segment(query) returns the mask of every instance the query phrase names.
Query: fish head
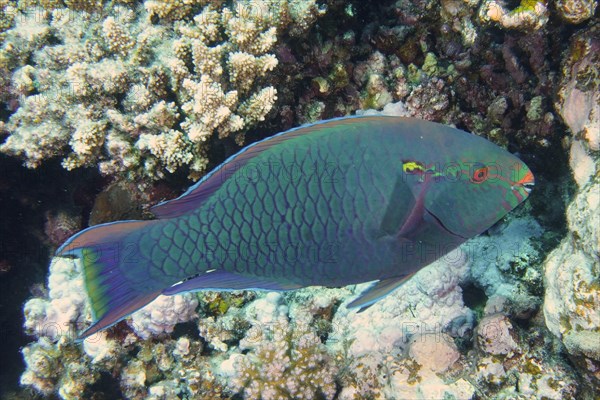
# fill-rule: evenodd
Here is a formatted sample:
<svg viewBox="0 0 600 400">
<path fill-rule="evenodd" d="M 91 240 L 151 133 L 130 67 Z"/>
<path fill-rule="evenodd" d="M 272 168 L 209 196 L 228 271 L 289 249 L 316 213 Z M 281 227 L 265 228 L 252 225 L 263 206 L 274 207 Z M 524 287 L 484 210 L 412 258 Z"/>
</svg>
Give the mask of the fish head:
<svg viewBox="0 0 600 400">
<path fill-rule="evenodd" d="M 413 167 L 421 173 L 419 185 L 425 190 L 424 206 L 427 212 L 435 218 L 449 233 L 467 239 L 482 233 L 528 198 L 534 184 L 534 176 L 528 166 L 518 158 L 507 151 L 482 138 L 459 131 L 461 134 L 453 135 L 450 140 L 446 137 L 440 142 L 431 145 L 428 159 L 435 161 L 428 164 L 410 164 L 416 162 L 404 160 L 403 168 L 405 172 Z"/>
</svg>

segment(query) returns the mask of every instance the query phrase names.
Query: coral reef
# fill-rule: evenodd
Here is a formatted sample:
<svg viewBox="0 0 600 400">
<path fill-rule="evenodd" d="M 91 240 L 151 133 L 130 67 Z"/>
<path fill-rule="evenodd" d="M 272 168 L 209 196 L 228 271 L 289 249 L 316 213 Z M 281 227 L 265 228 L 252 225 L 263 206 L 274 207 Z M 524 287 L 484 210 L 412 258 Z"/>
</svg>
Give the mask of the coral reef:
<svg viewBox="0 0 600 400">
<path fill-rule="evenodd" d="M 62 399 L 79 399 L 88 385 L 93 384 L 99 377 L 99 373 L 91 365 L 87 358 L 82 356 L 81 351 L 73 344 L 67 345 L 53 344 L 46 338 L 42 338 L 37 342 L 25 347 L 22 351 L 27 367 L 21 378 L 21 384 L 33 387 L 43 394 L 49 395 L 56 391 Z"/>
<path fill-rule="evenodd" d="M 476 336 L 477 350 L 474 359 L 473 383 L 478 387 L 480 394 L 497 398 L 531 397 L 535 398 L 562 399 L 575 399 L 579 393 L 577 383 L 570 369 L 566 363 L 548 356 L 552 349 L 552 342 L 546 339 L 542 329 L 536 328 L 525 334 L 505 315 L 506 309 L 500 312 L 494 307 L 492 313 L 486 315 L 479 323 L 476 329 Z"/>
<path fill-rule="evenodd" d="M 472 281 L 479 287 L 483 289 L 489 298 L 500 297 L 507 301 L 513 314 L 518 315 L 529 315 L 539 307 L 543 276 L 538 243 L 541 239 L 543 229 L 532 217 L 514 219 L 496 227 L 495 235 L 490 236 L 482 235 L 468 242 L 465 247 L 473 260 L 469 271 Z"/>
<path fill-rule="evenodd" d="M 101 332 L 86 339 L 81 346 L 73 342 L 83 324 L 90 324 L 91 313 L 85 292 L 80 266 L 76 260 L 56 257 L 51 264 L 47 298 L 37 297 L 29 300 L 24 306 L 25 329 L 39 340 L 22 350 L 27 368 L 20 381 L 24 385 L 31 386 L 45 394 L 56 392 L 64 399 L 76 399 L 98 380 L 102 372 L 110 372 L 115 368 L 119 368 L 118 360 L 125 357 L 132 348 L 139 347 L 138 359 L 129 361 L 120 373 L 123 392 L 133 397 L 148 390 L 146 384 L 152 381 L 147 374 L 157 368 L 169 372 L 170 377 L 183 377 L 208 366 L 202 358 L 185 363 L 191 347 L 197 348 L 198 344 L 186 344 L 184 340 L 169 344 L 172 348 L 167 349 L 165 345 L 153 345 L 151 339 L 173 331 L 175 324 L 195 319 L 198 300 L 194 294 L 184 294 L 167 297 L 161 296 L 152 303 L 132 315 L 128 322 L 131 330 L 123 326 L 112 333 Z M 209 380 L 198 385 L 198 392 L 213 393 Z M 166 354 L 169 350 L 174 354 Z M 192 382 L 187 383 L 193 387 Z"/>
<path fill-rule="evenodd" d="M 600 182 L 597 175 L 600 170 L 600 160 L 598 153 L 600 118 L 600 86 L 598 82 L 598 50 L 600 46 L 599 25 L 595 24 L 575 36 L 571 42 L 562 64 L 562 79 L 556 106 L 572 134 L 570 149 L 570 166 L 579 189 L 566 210 L 568 235 L 556 249 L 551 252 L 544 262 L 546 287 L 544 302 L 544 315 L 546 324 L 552 333 L 561 340 L 570 356 L 581 371 L 589 385 L 597 388 L 600 383 L 600 288 L 599 282 L 600 270 Z"/>
<path fill-rule="evenodd" d="M 33 298 L 24 305 L 25 325 L 27 331 L 37 337 L 48 338 L 53 341 L 67 342 L 73 339 L 75 334 L 74 330 L 83 323 L 91 322 L 91 311 L 88 305 L 80 267 L 76 260 L 63 258 L 54 258 L 51 263 L 48 281 L 48 298 Z"/>
<path fill-rule="evenodd" d="M 207 166 L 205 141 L 216 132 L 220 139 L 234 133 L 238 143 L 242 143 L 245 131 L 265 119 L 277 99 L 277 89 L 266 82 L 279 62 L 271 52 L 278 37 L 285 32 L 302 35 L 324 11 L 312 1 L 268 1 L 258 7 L 251 1 L 240 0 L 221 5 L 204 1 L 176 3 L 150 0 L 144 4 L 107 5 L 102 10 L 102 2 L 82 2 L 73 10 L 73 4 L 45 4 L 46 8 L 24 8 L 13 28 L 5 30 L 5 38 L 0 54 L 0 68 L 11 71 L 10 91 L 20 105 L 5 126 L 10 135 L 0 148 L 3 152 L 22 157 L 29 168 L 36 168 L 48 158 L 64 156 L 62 163 L 66 170 L 98 164 L 101 172 L 108 175 L 123 174 L 130 179 L 142 178 L 159 179 L 184 167 L 197 179 Z M 158 23 L 152 23 L 153 16 L 159 17 Z M 185 16 L 192 20 L 179 21 Z"/>
<path fill-rule="evenodd" d="M 72 338 L 91 321 L 78 264 L 73 260 L 57 258 L 51 262 L 47 293 L 40 288 L 24 306 L 25 330 L 37 340 L 21 349 L 26 366 L 20 383 L 46 396 L 124 398 L 534 398 L 563 399 L 583 398 L 600 385 L 599 312 L 598 165 L 600 100 L 598 86 L 598 23 L 592 20 L 598 1 L 523 1 L 519 4 L 494 1 L 458 0 L 368 3 L 328 1 L 327 12 L 314 1 L 117 1 L 25 1 L 0 4 L 0 101 L 6 104 L 0 134 L 7 137 L 1 150 L 22 157 L 30 167 L 43 166 L 49 158 L 61 157 L 64 168 L 98 165 L 102 173 L 126 180 L 140 180 L 152 190 L 141 194 L 131 182 L 111 183 L 96 199 L 90 223 L 141 217 L 147 204 L 173 196 L 169 189 L 150 182 L 180 171 L 197 178 L 207 168 L 211 141 L 227 148 L 229 142 L 260 139 L 259 125 L 272 133 L 317 119 L 347 115 L 360 108 L 375 108 L 362 113 L 412 116 L 448 123 L 481 135 L 526 157 L 540 182 L 527 203 L 505 220 L 419 273 L 400 288 L 360 314 L 345 307 L 366 285 L 336 289 L 310 288 L 285 293 L 207 292 L 160 298 L 121 323 L 76 345 Z M 54 246 L 82 222 L 67 209 L 46 215 L 46 233 Z M 555 155 L 567 148 L 578 194 L 569 199 L 570 187 L 548 190 L 561 183 L 551 166 L 567 160 Z M 548 213 L 562 214 L 561 202 L 569 200 L 567 232 L 549 223 Z M 560 120 L 571 130 L 566 135 Z"/>
<path fill-rule="evenodd" d="M 2 0 L 0 3 L 0 40 L 3 40 L 5 36 L 4 32 L 12 27 L 17 10 L 16 4 L 8 0 Z"/>
<path fill-rule="evenodd" d="M 295 96 L 298 106 L 292 110 L 281 109 L 281 118 L 288 121 L 292 115 L 301 123 L 349 114 L 360 108 L 381 108 L 391 101 L 402 101 L 406 106 L 409 115 L 459 126 L 483 136 L 503 146 L 514 145 L 519 148 L 533 149 L 548 148 L 560 135 L 551 101 L 553 85 L 558 81 L 552 56 L 560 51 L 547 34 L 544 22 L 548 17 L 546 6 L 540 2 L 526 2 L 512 11 L 530 13 L 529 8 L 543 7 L 545 11 L 530 22 L 541 26 L 534 29 L 525 19 L 519 28 L 528 34 L 515 33 L 511 30 L 488 29 L 478 21 L 478 2 L 447 0 L 438 6 L 425 1 L 403 5 L 399 2 L 376 10 L 361 9 L 362 14 L 373 15 L 374 22 L 357 26 L 354 13 L 331 6 L 321 24 L 333 23 L 330 18 L 346 28 L 331 34 L 326 30 L 309 44 L 292 48 L 283 45 L 277 49 L 281 72 L 293 75 L 303 72 L 305 85 L 293 84 L 278 91 L 278 98 L 289 104 Z"/>
<path fill-rule="evenodd" d="M 202 355 L 202 344 L 198 341 L 193 341 L 184 336 L 176 340 L 169 340 L 163 343 L 157 343 L 153 341 L 145 341 L 136 344 L 137 354 L 135 358 L 131 358 L 120 372 L 119 382 L 122 393 L 127 398 L 163 399 L 168 398 L 223 398 L 224 389 L 218 382 L 215 375 L 212 371 L 209 358 Z"/>
<path fill-rule="evenodd" d="M 562 364 L 548 361 L 543 355 L 551 344 L 539 342 L 524 344 L 521 335 L 514 335 L 512 324 L 504 312 L 523 318 L 536 309 L 540 299 L 523 288 L 518 280 L 510 277 L 510 265 L 516 262 L 527 264 L 530 260 L 517 261 L 531 250 L 529 240 L 534 240 L 540 229 L 532 220 L 514 219 L 505 229 L 496 231 L 493 236 L 475 238 L 467 243 L 450 258 L 436 262 L 417 274 L 399 289 L 360 314 L 348 313 L 340 307 L 332 323 L 342 331 L 331 334 L 328 344 L 344 355 L 346 375 L 341 377 L 343 389 L 340 394 L 341 399 L 362 398 L 383 393 L 390 397 L 417 398 L 470 398 L 476 393 L 483 393 L 487 396 L 511 395 L 515 383 L 504 378 L 490 386 L 488 380 L 496 376 L 506 377 L 517 371 L 527 389 L 523 391 L 532 395 L 539 392 L 552 399 L 573 398 L 577 389 L 571 371 Z M 473 285 L 483 287 L 490 295 L 486 309 L 489 314 L 478 322 L 475 335 L 480 353 L 461 354 L 455 344 L 470 337 L 477 316 L 463 304 L 463 293 L 459 282 L 466 286 Z M 481 250 L 495 243 L 507 246 L 518 243 L 523 246 L 516 250 L 494 248 L 494 257 Z M 534 373 L 524 370 L 524 362 L 535 363 L 541 367 Z M 511 358 L 510 363 L 497 362 L 498 357 Z M 542 276 L 538 276 L 533 286 L 540 287 Z M 477 365 L 476 370 L 470 370 L 468 365 Z M 560 381 L 559 386 L 553 383 L 553 378 Z M 517 354 L 521 361 L 512 360 Z M 509 299 L 501 297 L 500 293 L 507 295 Z M 551 372 L 541 373 L 547 367 Z"/>
<path fill-rule="evenodd" d="M 500 24 L 502 27 L 511 29 L 532 30 L 539 29 L 545 25 L 548 20 L 548 16 L 549 12 L 545 1 L 529 0 L 522 0 L 519 6 L 511 10 L 507 10 L 505 6 L 501 2 L 494 0 L 484 0 L 479 10 L 479 17 L 484 22 L 490 21 Z"/>
<path fill-rule="evenodd" d="M 537 237 L 539 228 L 528 219 L 515 219 L 502 229 L 496 229 L 490 237 L 475 239 L 417 274 L 399 289 L 360 314 L 345 307 L 365 285 L 339 289 L 308 288 L 283 294 L 203 293 L 198 299 L 192 294 L 162 297 L 136 313 L 124 324 L 86 339 L 81 349 L 72 342 L 74 330 L 90 319 L 84 299 L 76 298 L 64 288 L 83 284 L 74 260 L 55 258 L 49 281 L 49 299 L 34 298 L 25 305 L 26 326 L 39 340 L 22 350 L 28 367 L 21 382 L 47 394 L 55 392 L 65 399 L 73 398 L 75 391 L 83 393 L 105 373 L 115 375 L 121 391 L 128 398 L 161 398 L 172 396 L 215 396 L 241 394 L 246 398 L 333 398 L 348 399 L 368 396 L 445 397 L 470 398 L 476 393 L 514 395 L 515 375 L 526 394 L 542 393 L 549 398 L 574 398 L 576 388 L 570 370 L 559 362 L 549 361 L 541 356 L 550 344 L 540 334 L 531 336 L 514 327 L 507 315 L 521 315 L 519 282 L 511 278 L 507 266 L 523 260 L 513 258 L 532 250 L 523 250 L 492 261 L 478 250 L 493 242 L 504 244 L 518 241 L 527 247 L 527 237 Z M 475 328 L 476 316 L 463 302 L 463 290 L 460 285 L 477 284 L 493 294 L 488 300 L 484 316 Z M 201 340 L 186 336 L 171 337 L 163 333 L 173 331 L 174 324 L 196 319 Z M 484 264 L 496 264 L 495 278 L 501 281 L 494 287 L 488 274 L 468 272 Z M 474 328 L 477 352 L 465 354 L 457 344 L 468 342 Z M 76 373 L 74 369 L 88 368 L 86 378 L 75 383 L 69 377 Z M 66 352 L 73 361 L 68 367 L 52 368 Z M 404 111 L 396 104 L 386 107 L 387 112 Z"/>
<path fill-rule="evenodd" d="M 83 325 L 91 323 L 91 312 L 86 295 L 79 259 L 72 259 L 57 257 L 52 260 L 48 282 L 48 294 L 47 298 L 36 297 L 28 301 L 24 306 L 25 326 L 28 332 L 39 338 L 47 338 L 55 342 L 65 343 L 70 342 L 76 337 L 76 333 Z M 177 323 L 187 322 L 197 317 L 195 311 L 198 305 L 197 295 L 187 293 L 171 296 L 160 296 L 152 302 L 132 315 L 129 324 L 138 337 L 143 339 L 171 332 Z"/>
<path fill-rule="evenodd" d="M 570 150 L 570 165 L 575 179 L 578 185 L 582 186 L 592 178 L 596 170 L 596 163 L 591 154 L 600 150 L 600 73 L 598 66 L 600 59 L 600 25 L 596 23 L 589 28 L 573 37 L 570 47 L 562 63 L 562 77 L 555 106 L 572 135 Z"/>
<path fill-rule="evenodd" d="M 129 323 L 135 333 L 144 340 L 150 337 L 172 332 L 176 324 L 189 321 L 197 317 L 195 312 L 198 302 L 195 294 L 189 293 L 185 293 L 175 296 L 160 296 L 141 310 L 133 314 Z"/>
<path fill-rule="evenodd" d="M 567 209 L 567 217 L 569 233 L 557 249 L 550 253 L 544 264 L 545 269 L 546 291 L 544 301 L 544 313 L 546 324 L 552 333 L 562 340 L 566 348 L 592 385 L 600 385 L 600 313 L 600 288 L 598 280 L 600 273 L 600 237 L 599 233 L 600 219 L 600 185 L 596 176 L 593 181 L 583 185 Z M 596 170 L 598 167 L 598 158 L 595 158 Z"/>
<path fill-rule="evenodd" d="M 554 5 L 560 16 L 564 20 L 569 23 L 578 24 L 588 20 L 593 17 L 598 4 L 598 0 L 556 0 Z"/>
<path fill-rule="evenodd" d="M 412 398 L 421 394 L 441 398 L 445 395 L 463 398 L 474 390 L 467 381 L 446 385 L 440 378 L 435 378 L 435 373 L 450 367 L 458 357 L 447 337 L 441 341 L 439 336 L 444 332 L 457 337 L 464 336 L 472 328 L 473 314 L 462 302 L 462 291 L 458 283 L 466 274 L 469 263 L 465 253 L 457 250 L 441 260 L 420 271 L 400 288 L 361 313 L 349 311 L 342 305 L 332 321 L 336 328 L 329 336 L 328 345 L 343 355 L 343 371 L 341 399 L 373 397 L 379 393 L 396 393 L 399 397 Z M 427 350 L 415 344 L 422 340 L 435 341 L 447 356 L 445 360 L 439 359 L 440 365 L 426 355 Z M 407 359 L 402 353 L 407 352 L 411 355 Z M 421 363 L 428 364 L 421 372 Z M 358 285 L 357 291 L 361 290 L 364 285 Z M 428 339 L 430 333 L 435 336 Z"/>
<path fill-rule="evenodd" d="M 600 287 L 598 283 L 600 255 L 598 229 L 600 210 L 600 200 L 598 183 L 586 185 L 569 206 L 567 215 L 571 234 L 548 257 L 545 262 L 546 295 L 544 301 L 544 313 L 548 328 L 563 341 L 569 353 L 578 358 L 580 363 L 595 379 L 595 384 L 600 383 L 600 354 L 599 350 L 600 336 L 600 317 L 599 313 L 600 301 Z"/>
<path fill-rule="evenodd" d="M 296 315 L 292 324 L 286 314 L 287 307 L 280 305 L 281 295 L 276 293 L 270 293 L 263 299 L 259 299 L 248 306 L 249 312 L 255 314 L 254 325 L 240 342 L 239 349 L 249 351 L 245 354 L 233 353 L 221 365 L 221 371 L 230 389 L 234 392 L 243 392 L 245 398 L 278 399 L 287 398 L 310 399 L 320 396 L 331 400 L 336 392 L 335 380 L 336 368 L 330 361 L 330 356 L 311 324 L 313 316 L 305 312 L 302 316 Z"/>
<path fill-rule="evenodd" d="M 114 365 L 117 345 L 114 341 L 106 340 L 106 334 L 97 335 L 96 342 L 86 343 L 83 347 L 83 352 L 89 356 L 84 358 L 81 347 L 73 343 L 79 323 L 91 321 L 91 315 L 78 265 L 74 260 L 57 258 L 51 264 L 48 285 L 48 299 L 34 297 L 24 305 L 25 327 L 28 332 L 38 338 L 37 342 L 30 344 L 21 350 L 27 367 L 21 378 L 21 384 L 31 386 L 40 392 L 47 395 L 56 392 L 64 399 L 78 399 L 87 386 L 95 382 L 99 377 L 98 371 L 90 364 Z"/>
</svg>

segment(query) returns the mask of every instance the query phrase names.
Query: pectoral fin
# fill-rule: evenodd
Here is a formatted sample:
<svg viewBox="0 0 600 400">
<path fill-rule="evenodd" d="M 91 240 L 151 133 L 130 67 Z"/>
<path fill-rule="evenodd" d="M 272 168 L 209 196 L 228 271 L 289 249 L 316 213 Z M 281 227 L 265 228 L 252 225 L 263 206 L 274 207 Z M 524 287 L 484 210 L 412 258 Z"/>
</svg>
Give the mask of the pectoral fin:
<svg viewBox="0 0 600 400">
<path fill-rule="evenodd" d="M 381 236 L 394 236 L 400 231 L 407 221 L 415 204 L 415 199 L 413 194 L 407 184 L 403 181 L 401 177 L 398 177 L 393 188 L 388 205 L 383 216 L 380 228 Z"/>
<path fill-rule="evenodd" d="M 396 181 L 394 187 L 390 196 L 390 200 L 383 216 L 378 237 L 390 236 L 391 237 L 412 239 L 415 234 L 422 228 L 426 211 L 425 206 L 425 198 L 428 188 L 431 184 L 431 180 L 427 180 L 421 184 L 419 191 L 415 194 L 400 176 Z"/>
<path fill-rule="evenodd" d="M 361 293 L 359 297 L 346 306 L 349 308 L 355 308 L 360 307 L 359 312 L 362 312 L 379 300 L 386 296 L 405 282 L 415 274 L 414 273 L 398 278 L 398 277 L 382 280 L 377 282 Z"/>
</svg>

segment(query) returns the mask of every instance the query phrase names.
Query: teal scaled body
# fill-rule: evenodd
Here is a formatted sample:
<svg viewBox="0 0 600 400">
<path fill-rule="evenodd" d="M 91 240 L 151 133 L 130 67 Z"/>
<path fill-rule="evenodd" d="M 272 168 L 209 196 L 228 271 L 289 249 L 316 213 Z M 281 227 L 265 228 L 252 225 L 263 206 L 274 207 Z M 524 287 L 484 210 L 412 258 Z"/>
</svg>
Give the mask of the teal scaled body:
<svg viewBox="0 0 600 400">
<path fill-rule="evenodd" d="M 366 307 L 398 286 L 416 271 L 448 253 L 469 238 L 482 232 L 527 198 L 534 178 L 527 166 L 514 156 L 484 139 L 444 125 L 409 118 L 391 117 L 350 117 L 321 122 L 282 133 L 249 146 L 228 160 L 178 198 L 155 206 L 153 210 L 158 219 L 149 221 L 125 221 L 91 227 L 70 239 L 58 250 L 57 255 L 74 255 L 82 259 L 86 289 L 90 298 L 95 324 L 81 335 L 86 337 L 117 322 L 162 294 L 166 295 L 203 289 L 230 290 L 242 289 L 287 290 L 313 285 L 340 286 L 369 281 L 378 281 L 349 306 Z"/>
</svg>

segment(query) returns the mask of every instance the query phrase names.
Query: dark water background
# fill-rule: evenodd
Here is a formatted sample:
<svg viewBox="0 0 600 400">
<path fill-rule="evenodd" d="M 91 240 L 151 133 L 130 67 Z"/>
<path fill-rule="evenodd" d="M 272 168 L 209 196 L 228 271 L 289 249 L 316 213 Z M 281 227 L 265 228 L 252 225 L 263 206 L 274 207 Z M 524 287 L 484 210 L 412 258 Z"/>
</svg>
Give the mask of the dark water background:
<svg viewBox="0 0 600 400">
<path fill-rule="evenodd" d="M 24 319 L 22 309 L 23 305 L 28 298 L 44 292 L 46 283 L 49 263 L 54 247 L 48 240 L 45 228 L 47 216 L 64 209 L 79 210 L 82 214 L 89 213 L 93 197 L 89 196 L 98 190 L 101 180 L 96 170 L 85 169 L 69 172 L 63 169 L 58 161 L 52 161 L 45 164 L 43 168 L 32 170 L 22 167 L 22 161 L 0 154 L 0 398 L 22 398 L 26 393 L 13 394 L 18 388 L 19 378 L 25 368 L 20 349 L 33 339 L 24 332 L 23 325 Z"/>
</svg>

